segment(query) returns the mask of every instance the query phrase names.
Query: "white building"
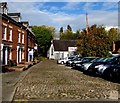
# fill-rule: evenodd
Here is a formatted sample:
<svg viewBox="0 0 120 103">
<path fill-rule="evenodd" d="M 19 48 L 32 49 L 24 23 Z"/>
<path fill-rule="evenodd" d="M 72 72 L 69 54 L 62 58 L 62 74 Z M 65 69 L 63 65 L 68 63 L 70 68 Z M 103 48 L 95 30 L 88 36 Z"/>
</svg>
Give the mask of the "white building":
<svg viewBox="0 0 120 103">
<path fill-rule="evenodd" d="M 53 40 L 49 50 L 47 56 L 49 59 L 58 59 L 68 57 L 75 54 L 77 49 L 76 43 L 78 42 L 75 40 Z"/>
</svg>

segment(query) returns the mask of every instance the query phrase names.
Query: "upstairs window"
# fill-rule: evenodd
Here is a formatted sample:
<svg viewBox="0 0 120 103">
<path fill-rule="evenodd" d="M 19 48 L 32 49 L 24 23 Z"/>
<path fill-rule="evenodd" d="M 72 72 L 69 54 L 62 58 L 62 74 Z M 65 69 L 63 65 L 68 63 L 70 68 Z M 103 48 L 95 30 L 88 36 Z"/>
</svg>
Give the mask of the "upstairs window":
<svg viewBox="0 0 120 103">
<path fill-rule="evenodd" d="M 5 40 L 6 40 L 7 36 L 7 29 L 4 25 L 2 28 L 2 39 Z"/>
<path fill-rule="evenodd" d="M 24 43 L 24 32 L 22 35 L 22 43 Z"/>
<path fill-rule="evenodd" d="M 9 40 L 12 41 L 12 29 L 10 29 L 9 34 Z"/>
<path fill-rule="evenodd" d="M 20 43 L 20 31 L 18 34 L 18 43 Z"/>
</svg>

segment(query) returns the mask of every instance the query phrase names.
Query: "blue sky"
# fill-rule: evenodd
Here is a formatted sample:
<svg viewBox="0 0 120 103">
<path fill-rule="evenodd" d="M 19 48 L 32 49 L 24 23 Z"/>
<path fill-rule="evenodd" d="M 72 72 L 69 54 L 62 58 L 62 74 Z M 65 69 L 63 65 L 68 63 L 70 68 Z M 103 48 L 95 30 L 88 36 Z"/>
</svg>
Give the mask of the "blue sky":
<svg viewBox="0 0 120 103">
<path fill-rule="evenodd" d="M 111 11 L 115 11 L 119 8 L 116 6 L 118 6 L 117 2 L 89 2 L 89 6 L 87 2 L 46 2 L 45 4 L 44 2 L 44 7 L 40 8 L 42 10 L 46 10 L 50 12 L 56 13 L 59 12 L 63 12 L 69 14 L 85 14 L 86 11 L 89 11 L 89 9 L 94 10 L 100 10 Z M 39 5 L 39 3 L 35 4 L 38 5 Z M 84 8 L 85 6 L 86 8 L 86 9 Z"/>
<path fill-rule="evenodd" d="M 30 25 L 45 25 L 52 26 L 56 28 L 56 32 L 57 30 L 58 32 L 60 27 L 64 27 L 64 31 L 69 23 L 73 29 L 73 31 L 77 31 L 76 30 L 85 28 L 85 22 L 86 10 L 88 14 L 88 21 L 90 26 L 94 24 L 101 25 L 103 25 L 107 27 L 116 27 L 118 24 L 118 2 L 8 2 L 9 13 L 10 12 L 20 12 L 22 17 L 22 21 L 29 21 L 30 23 Z"/>
</svg>

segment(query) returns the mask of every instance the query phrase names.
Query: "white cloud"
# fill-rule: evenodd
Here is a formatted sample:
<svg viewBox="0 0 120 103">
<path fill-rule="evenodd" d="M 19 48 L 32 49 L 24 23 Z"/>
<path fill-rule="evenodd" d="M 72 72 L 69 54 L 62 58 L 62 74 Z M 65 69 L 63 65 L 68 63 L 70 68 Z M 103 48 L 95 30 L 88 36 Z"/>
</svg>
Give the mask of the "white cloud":
<svg viewBox="0 0 120 103">
<path fill-rule="evenodd" d="M 57 31 L 58 29 L 58 32 L 60 27 L 64 27 L 66 30 L 66 26 L 69 24 L 72 27 L 74 31 L 85 28 L 85 14 L 67 14 L 63 12 L 51 13 L 53 12 L 48 12 L 47 9 L 42 11 L 41 9 L 42 7 L 46 8 L 45 7 L 44 3 L 41 3 L 37 4 L 33 2 L 20 3 L 18 2 L 9 2 L 8 4 L 10 13 L 11 12 L 21 12 L 22 16 L 22 20 L 25 21 L 29 21 L 31 25 L 47 25 L 56 27 Z M 102 25 L 102 24 L 106 26 L 117 26 L 118 24 L 118 15 L 117 11 L 112 12 L 108 11 L 101 10 L 103 11 L 98 10 L 94 10 L 90 9 L 95 5 L 92 3 L 88 3 L 87 2 L 86 7 L 88 7 L 90 14 L 88 14 L 89 25 L 98 24 L 98 25 Z M 68 3 L 66 9 L 70 9 L 68 8 L 77 5 L 77 3 L 76 3 Z M 52 7 L 50 8 L 54 10 L 56 8 L 52 8 Z"/>
<path fill-rule="evenodd" d="M 118 3 L 117 2 L 115 3 L 108 2 L 104 2 L 102 6 L 103 10 L 108 10 L 114 8 L 118 9 L 116 8 L 118 8 Z"/>
<path fill-rule="evenodd" d="M 106 26 L 106 28 L 105 28 L 107 31 L 111 29 L 112 28 L 118 28 L 118 26 Z"/>
<path fill-rule="evenodd" d="M 112 12 L 104 11 L 99 11 L 97 12 L 97 11 L 92 14 L 90 14 L 89 19 L 90 24 L 94 24 L 92 23 L 97 24 L 102 25 L 102 24 L 106 26 L 117 26 L 118 24 L 118 12 L 116 11 Z"/>
<path fill-rule="evenodd" d="M 70 10 L 77 9 L 79 6 L 80 2 L 73 2 L 75 3 L 71 2 L 68 2 L 68 3 L 60 9 L 65 10 Z"/>
</svg>

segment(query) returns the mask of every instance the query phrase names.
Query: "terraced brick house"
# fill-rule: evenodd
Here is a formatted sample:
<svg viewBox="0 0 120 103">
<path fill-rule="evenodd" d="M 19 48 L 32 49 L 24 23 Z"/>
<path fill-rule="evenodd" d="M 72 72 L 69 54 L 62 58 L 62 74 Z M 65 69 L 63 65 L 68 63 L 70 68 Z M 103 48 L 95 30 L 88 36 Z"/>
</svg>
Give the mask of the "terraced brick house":
<svg viewBox="0 0 120 103">
<path fill-rule="evenodd" d="M 0 42 L 1 40 L 0 47 L 1 47 L 0 56 L 2 65 L 8 65 L 8 61 L 11 60 L 17 61 L 16 62 L 17 64 L 22 63 L 29 62 L 28 57 L 29 59 L 28 54 L 28 47 L 32 48 L 33 50 L 36 44 L 36 41 L 34 35 L 29 29 L 29 27 L 26 27 L 21 21 L 21 14 L 19 13 L 8 13 L 7 3 L 5 2 L 2 3 L 0 3 L 0 11 L 1 9 L 0 16 Z M 31 60 L 32 62 L 33 60 L 33 56 Z M 33 52 L 34 54 L 34 49 Z"/>
</svg>

